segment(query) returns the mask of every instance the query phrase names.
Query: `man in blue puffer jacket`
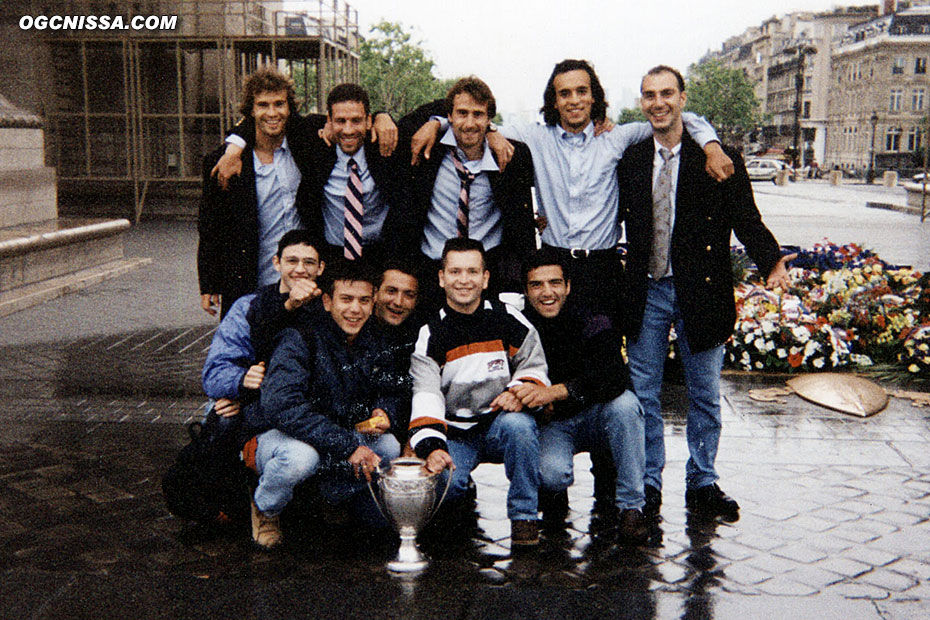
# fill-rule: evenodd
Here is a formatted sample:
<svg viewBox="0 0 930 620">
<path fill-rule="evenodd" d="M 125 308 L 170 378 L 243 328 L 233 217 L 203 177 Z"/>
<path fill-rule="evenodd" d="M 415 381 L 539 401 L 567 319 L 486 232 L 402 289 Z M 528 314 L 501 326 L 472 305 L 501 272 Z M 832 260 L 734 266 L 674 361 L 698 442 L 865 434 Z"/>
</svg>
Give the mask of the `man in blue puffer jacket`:
<svg viewBox="0 0 930 620">
<path fill-rule="evenodd" d="M 268 429 L 258 436 L 254 462 L 260 476 L 252 501 L 252 538 L 261 548 L 273 548 L 283 541 L 278 517 L 293 495 L 293 488 L 315 475 L 322 498 L 331 505 L 346 504 L 366 526 L 385 527 L 364 487 L 363 476 L 368 480 L 382 460 L 398 457 L 401 445 L 390 431 L 397 426 L 397 412 L 404 392 L 391 349 L 381 333 L 368 320 L 373 310 L 374 288 L 373 278 L 360 261 L 339 261 L 330 265 L 322 282 L 325 315 L 311 327 L 284 329 L 278 336 L 262 388 L 260 405 L 261 427 Z"/>
</svg>

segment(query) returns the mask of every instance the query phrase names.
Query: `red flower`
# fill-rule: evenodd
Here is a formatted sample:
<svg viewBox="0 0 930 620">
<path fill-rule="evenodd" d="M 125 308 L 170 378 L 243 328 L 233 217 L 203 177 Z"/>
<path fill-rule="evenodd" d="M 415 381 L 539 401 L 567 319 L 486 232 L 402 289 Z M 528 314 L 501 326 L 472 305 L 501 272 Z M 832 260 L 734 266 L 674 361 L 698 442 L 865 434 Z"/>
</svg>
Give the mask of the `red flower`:
<svg viewBox="0 0 930 620">
<path fill-rule="evenodd" d="M 802 364 L 803 360 L 803 356 L 800 352 L 796 354 L 789 354 L 788 359 L 789 365 L 793 368 L 798 368 Z"/>
</svg>

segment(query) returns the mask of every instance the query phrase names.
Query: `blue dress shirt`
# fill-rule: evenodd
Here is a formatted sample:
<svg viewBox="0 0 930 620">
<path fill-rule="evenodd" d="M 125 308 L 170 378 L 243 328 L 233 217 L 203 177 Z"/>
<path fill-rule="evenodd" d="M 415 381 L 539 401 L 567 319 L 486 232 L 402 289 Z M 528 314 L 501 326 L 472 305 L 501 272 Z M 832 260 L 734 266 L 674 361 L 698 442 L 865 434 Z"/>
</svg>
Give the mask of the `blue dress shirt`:
<svg viewBox="0 0 930 620">
<path fill-rule="evenodd" d="M 458 148 L 453 131 L 449 127 L 439 142 L 455 149 L 464 166 L 477 176 L 470 186 L 469 197 L 469 237 L 481 241 L 486 251 L 501 244 L 502 238 L 502 216 L 500 208 L 494 204 L 490 181 L 485 171 L 500 171 L 485 141 L 482 159 L 468 160 L 462 150 Z M 453 161 L 452 152 L 448 151 L 441 163 L 434 184 L 431 203 L 420 250 L 428 257 L 435 260 L 440 258 L 445 241 L 458 235 L 456 223 L 461 182 Z"/>
<path fill-rule="evenodd" d="M 302 177 L 285 139 L 273 153 L 273 163 L 263 164 L 253 150 L 253 157 L 258 208 L 259 242 L 258 287 L 278 282 L 279 275 L 273 268 L 272 257 L 276 255 L 278 242 L 283 235 L 290 230 L 302 227 L 295 205 L 296 195 Z"/>
</svg>

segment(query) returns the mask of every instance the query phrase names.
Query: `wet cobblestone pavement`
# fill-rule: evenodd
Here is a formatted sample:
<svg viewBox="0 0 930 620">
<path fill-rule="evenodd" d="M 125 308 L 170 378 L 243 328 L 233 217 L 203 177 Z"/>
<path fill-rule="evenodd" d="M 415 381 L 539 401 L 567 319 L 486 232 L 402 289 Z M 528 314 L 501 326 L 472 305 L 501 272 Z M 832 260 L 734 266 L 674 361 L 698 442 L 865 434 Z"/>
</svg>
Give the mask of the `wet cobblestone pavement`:
<svg viewBox="0 0 930 620">
<path fill-rule="evenodd" d="M 62 322 L 62 340 L 0 347 L 0 618 L 688 618 L 930 618 L 930 411 L 896 398 L 876 417 L 861 419 L 819 408 L 790 395 L 783 404 L 750 401 L 748 388 L 782 384 L 784 377 L 727 375 L 724 381 L 724 429 L 718 460 L 722 488 L 741 503 L 741 519 L 734 523 L 689 521 L 684 510 L 684 465 L 683 388 L 670 385 L 666 404 L 668 455 L 661 526 L 648 547 L 637 549 L 618 547 L 609 536 L 598 537 L 590 519 L 592 483 L 587 455 L 577 456 L 569 525 L 563 533 L 545 535 L 538 551 L 511 553 L 505 506 L 506 483 L 501 466 L 482 465 L 477 471 L 477 527 L 473 535 L 422 543 L 434 561 L 418 579 L 398 579 L 383 568 L 395 551 L 393 541 L 372 540 L 310 520 L 287 522 L 285 548 L 271 555 L 252 548 L 245 528 L 217 532 L 189 525 L 169 515 L 161 497 L 160 478 L 186 439 L 185 424 L 203 414 L 198 375 L 213 328 L 208 324 L 123 330 L 85 338 Z M 63 300 L 36 312 L 72 319 L 68 303 L 108 310 L 105 289 L 94 298 Z M 134 286 L 117 280 L 110 290 L 121 296 Z M 23 334 L 2 334 L 0 342 L 23 342 Z M 182 294 L 163 284 L 165 299 Z M 0 321 L 0 332 L 23 318 Z"/>
</svg>

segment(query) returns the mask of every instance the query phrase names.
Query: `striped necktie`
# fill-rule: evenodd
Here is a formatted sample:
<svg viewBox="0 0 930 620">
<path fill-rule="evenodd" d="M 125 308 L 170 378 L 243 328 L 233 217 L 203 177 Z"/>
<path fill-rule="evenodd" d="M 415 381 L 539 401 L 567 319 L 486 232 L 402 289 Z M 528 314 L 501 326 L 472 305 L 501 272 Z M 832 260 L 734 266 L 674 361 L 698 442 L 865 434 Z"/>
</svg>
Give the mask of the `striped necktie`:
<svg viewBox="0 0 930 620">
<path fill-rule="evenodd" d="M 456 217 L 458 237 L 468 238 L 469 226 L 469 190 L 472 183 L 476 178 L 475 174 L 466 169 L 454 150 L 451 153 L 454 165 L 460 179 L 460 190 L 458 202 L 457 219 Z"/>
<path fill-rule="evenodd" d="M 671 168 L 670 161 L 674 154 L 666 148 L 660 148 L 659 153 L 663 160 L 653 193 L 653 243 L 649 266 L 649 272 L 654 280 L 659 280 L 667 274 L 669 269 L 669 260 L 670 242 L 672 230 L 671 178 Z"/>
<path fill-rule="evenodd" d="M 359 173 L 359 167 L 354 158 L 350 158 L 347 165 L 349 176 L 344 198 L 344 257 L 352 261 L 362 257 L 362 224 L 364 211 L 363 200 L 363 188 Z"/>
</svg>

